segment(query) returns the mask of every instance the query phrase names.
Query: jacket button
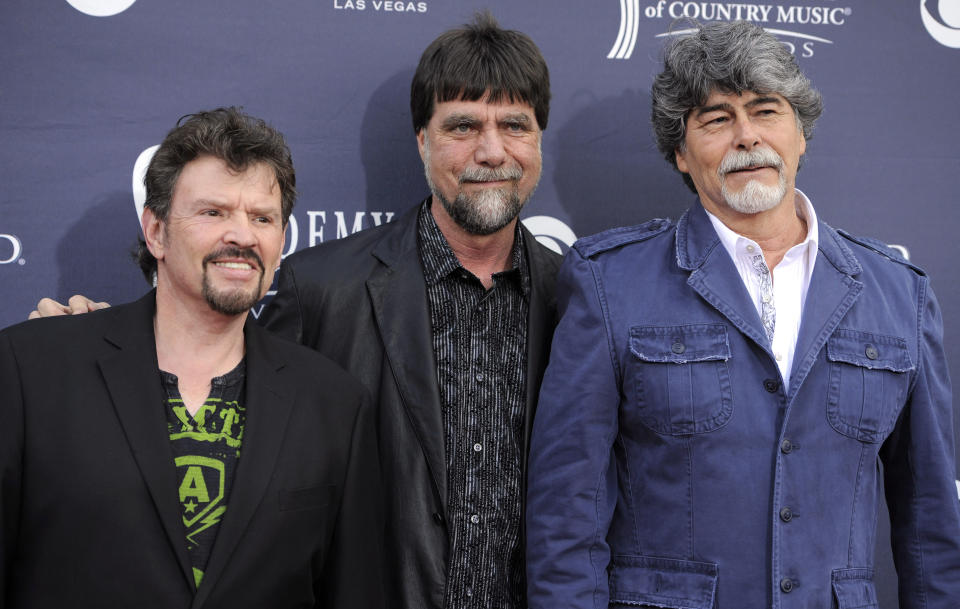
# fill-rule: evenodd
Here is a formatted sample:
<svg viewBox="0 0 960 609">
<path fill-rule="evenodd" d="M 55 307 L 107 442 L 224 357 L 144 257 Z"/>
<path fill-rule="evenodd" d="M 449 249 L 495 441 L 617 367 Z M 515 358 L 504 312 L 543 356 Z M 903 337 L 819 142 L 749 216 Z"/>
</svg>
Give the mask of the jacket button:
<svg viewBox="0 0 960 609">
<path fill-rule="evenodd" d="M 770 393 L 774 393 L 778 391 L 779 385 L 779 381 L 772 379 L 767 379 L 763 381 L 763 385 L 764 389 Z"/>
<path fill-rule="evenodd" d="M 684 353 L 686 349 L 684 343 L 677 341 L 672 344 L 671 349 L 675 354 L 680 354 Z"/>
<path fill-rule="evenodd" d="M 879 353 L 878 349 L 874 346 L 869 344 L 866 346 L 865 353 L 866 357 L 871 360 L 875 360 L 879 357 Z"/>
<path fill-rule="evenodd" d="M 794 446 L 789 439 L 785 439 L 781 442 L 780 447 L 781 451 L 785 454 L 789 454 L 793 450 Z"/>
<path fill-rule="evenodd" d="M 780 586 L 781 590 L 785 593 L 790 593 L 794 588 L 795 584 L 793 580 L 789 578 L 783 578 L 780 582 Z"/>
<path fill-rule="evenodd" d="M 443 515 L 439 512 L 436 512 L 432 515 L 434 520 L 438 525 L 442 525 L 444 523 L 444 519 Z"/>
<path fill-rule="evenodd" d="M 793 514 L 791 508 L 787 507 L 783 507 L 778 514 L 783 522 L 789 522 L 793 519 Z"/>
</svg>

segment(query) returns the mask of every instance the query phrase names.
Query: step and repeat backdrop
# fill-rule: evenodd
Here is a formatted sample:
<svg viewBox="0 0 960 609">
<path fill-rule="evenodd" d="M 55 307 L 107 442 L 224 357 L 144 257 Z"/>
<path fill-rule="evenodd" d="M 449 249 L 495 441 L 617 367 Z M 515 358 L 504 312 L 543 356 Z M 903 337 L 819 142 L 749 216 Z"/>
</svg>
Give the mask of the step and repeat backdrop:
<svg viewBox="0 0 960 609">
<path fill-rule="evenodd" d="M 526 31 L 539 45 L 551 68 L 553 104 L 543 142 L 544 170 L 539 190 L 523 216 L 537 237 L 561 252 L 578 236 L 655 217 L 678 217 L 694 200 L 678 175 L 658 156 L 651 136 L 649 88 L 663 41 L 692 18 L 701 21 L 746 19 L 760 24 L 779 37 L 822 93 L 826 104 L 797 181 L 827 223 L 894 244 L 930 274 L 942 305 L 953 378 L 960 379 L 960 145 L 960 0 L 771 0 L 765 3 L 668 0 L 289 0 L 3 0 L 0 17 L 0 328 L 24 319 L 42 295 L 64 299 L 77 292 L 112 302 L 132 300 L 148 288 L 129 254 L 139 233 L 136 205 L 143 195 L 138 179 L 154 147 L 182 114 L 223 105 L 239 105 L 285 132 L 297 166 L 300 197 L 287 234 L 287 253 L 392 220 L 427 194 L 408 110 L 410 80 L 422 49 L 440 32 L 469 20 L 475 10 L 488 7 L 504 27 Z M 892 564 L 885 548 L 878 557 L 883 608 L 897 608 Z"/>
</svg>

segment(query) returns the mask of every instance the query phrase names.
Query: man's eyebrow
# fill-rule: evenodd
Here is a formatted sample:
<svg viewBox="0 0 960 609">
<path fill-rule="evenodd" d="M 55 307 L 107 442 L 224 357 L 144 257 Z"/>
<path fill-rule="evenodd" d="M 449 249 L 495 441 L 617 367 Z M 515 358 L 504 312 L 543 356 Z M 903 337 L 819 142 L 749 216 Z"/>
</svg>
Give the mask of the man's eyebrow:
<svg viewBox="0 0 960 609">
<path fill-rule="evenodd" d="M 770 104 L 783 105 L 783 99 L 778 97 L 772 96 L 758 96 L 745 104 L 745 106 L 749 108 L 754 107 L 759 105 Z"/>
<path fill-rule="evenodd" d="M 733 108 L 731 104 L 725 102 L 721 103 L 715 104 L 708 106 L 703 106 L 696 109 L 694 115 L 695 117 L 699 117 L 705 114 L 716 111 L 723 111 L 732 112 Z"/>
<path fill-rule="evenodd" d="M 511 113 L 506 115 L 501 118 L 500 122 L 505 123 L 518 123 L 527 124 L 531 122 L 531 117 L 527 113 L 521 112 L 517 112 L 515 113 Z"/>
<path fill-rule="evenodd" d="M 446 129 L 454 128 L 462 124 L 473 125 L 479 121 L 473 114 L 459 113 L 448 115 L 442 122 L 441 126 Z"/>
</svg>

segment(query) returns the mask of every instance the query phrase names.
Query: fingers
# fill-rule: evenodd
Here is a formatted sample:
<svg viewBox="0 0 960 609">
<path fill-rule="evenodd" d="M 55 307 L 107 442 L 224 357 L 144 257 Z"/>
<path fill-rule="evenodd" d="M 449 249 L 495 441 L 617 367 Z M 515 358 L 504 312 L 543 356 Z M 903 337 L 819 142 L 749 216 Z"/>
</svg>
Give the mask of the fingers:
<svg viewBox="0 0 960 609">
<path fill-rule="evenodd" d="M 39 301 L 37 308 L 29 314 L 28 318 L 33 319 L 72 314 L 82 314 L 111 306 L 105 302 L 96 302 L 82 295 L 75 295 L 68 300 L 68 305 L 62 304 L 50 298 L 44 298 Z"/>
<path fill-rule="evenodd" d="M 68 302 L 68 312 L 72 314 L 80 314 L 90 312 L 110 306 L 107 302 L 95 302 L 88 298 L 82 295 L 73 295 Z"/>
</svg>

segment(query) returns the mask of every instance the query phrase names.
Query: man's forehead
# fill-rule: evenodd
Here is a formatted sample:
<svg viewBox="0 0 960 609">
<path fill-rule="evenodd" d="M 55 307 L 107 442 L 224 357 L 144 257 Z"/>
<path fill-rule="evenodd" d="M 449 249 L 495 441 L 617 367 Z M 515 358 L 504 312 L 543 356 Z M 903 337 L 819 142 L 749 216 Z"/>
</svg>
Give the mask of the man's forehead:
<svg viewBox="0 0 960 609">
<path fill-rule="evenodd" d="M 511 99 L 509 95 L 505 94 L 499 98 L 494 99 L 488 94 L 476 100 L 460 98 L 443 102 L 435 101 L 434 115 L 452 113 L 493 114 L 528 114 L 532 119 L 535 115 L 534 108 L 527 102 L 517 99 Z"/>
<path fill-rule="evenodd" d="M 211 155 L 203 155 L 185 164 L 174 187 L 173 200 L 185 197 L 196 200 L 215 201 L 221 199 L 227 199 L 239 193 L 244 197 L 263 199 L 267 202 L 280 201 L 280 192 L 278 180 L 272 166 L 264 161 L 254 162 L 242 168 L 233 168 L 224 160 Z"/>
<path fill-rule="evenodd" d="M 716 88 L 712 90 L 703 103 L 693 108 L 694 112 L 702 109 L 724 104 L 737 105 L 744 105 L 760 103 L 788 103 L 782 94 L 775 92 L 760 92 L 752 90 L 745 90 L 738 92 Z"/>
</svg>

